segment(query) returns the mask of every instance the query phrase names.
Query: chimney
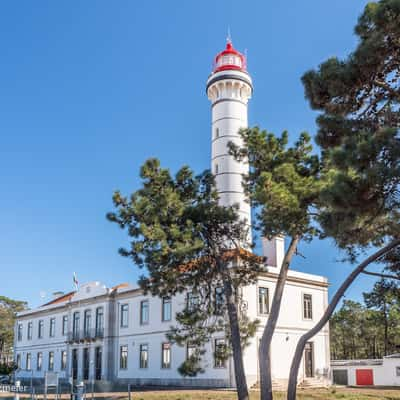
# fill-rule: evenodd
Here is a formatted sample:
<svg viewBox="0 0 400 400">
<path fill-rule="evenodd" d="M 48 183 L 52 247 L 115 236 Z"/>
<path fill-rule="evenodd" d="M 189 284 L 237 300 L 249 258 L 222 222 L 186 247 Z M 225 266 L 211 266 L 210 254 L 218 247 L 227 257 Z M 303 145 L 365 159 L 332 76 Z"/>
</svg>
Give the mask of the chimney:
<svg viewBox="0 0 400 400">
<path fill-rule="evenodd" d="M 266 259 L 266 266 L 271 267 L 271 271 L 275 272 L 279 272 L 281 267 L 284 256 L 285 249 L 284 242 L 284 236 L 278 236 L 270 240 L 264 237 L 262 239 L 262 245 L 263 255 Z"/>
</svg>

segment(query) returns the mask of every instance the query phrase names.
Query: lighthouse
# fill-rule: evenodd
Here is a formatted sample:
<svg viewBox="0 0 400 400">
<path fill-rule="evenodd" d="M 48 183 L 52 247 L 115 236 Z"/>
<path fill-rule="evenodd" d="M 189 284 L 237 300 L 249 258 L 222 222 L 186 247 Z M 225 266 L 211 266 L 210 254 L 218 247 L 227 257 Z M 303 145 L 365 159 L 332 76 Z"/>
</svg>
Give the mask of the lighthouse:
<svg viewBox="0 0 400 400">
<path fill-rule="evenodd" d="M 245 162 L 238 162 L 229 153 L 228 143 L 232 142 L 242 147 L 242 140 L 239 134 L 239 129 L 248 127 L 248 101 L 251 97 L 253 89 L 252 80 L 246 69 L 246 57 L 235 49 L 229 38 L 225 49 L 215 57 L 213 70 L 207 81 L 207 96 L 211 102 L 212 118 L 211 140 L 212 144 L 211 155 L 211 169 L 215 177 L 220 204 L 224 206 L 238 205 L 240 218 L 247 221 L 250 226 L 251 218 L 251 210 L 250 205 L 247 201 L 242 184 L 243 175 L 248 174 L 249 165 Z"/>
</svg>

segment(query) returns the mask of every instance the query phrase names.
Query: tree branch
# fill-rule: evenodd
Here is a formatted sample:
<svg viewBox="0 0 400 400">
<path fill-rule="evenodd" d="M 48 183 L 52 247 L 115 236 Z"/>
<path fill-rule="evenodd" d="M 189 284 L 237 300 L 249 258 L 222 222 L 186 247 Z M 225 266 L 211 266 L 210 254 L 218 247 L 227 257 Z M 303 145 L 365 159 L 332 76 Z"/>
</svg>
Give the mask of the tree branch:
<svg viewBox="0 0 400 400">
<path fill-rule="evenodd" d="M 391 87 L 386 82 L 375 79 L 374 82 L 376 85 L 384 89 L 390 93 L 393 97 L 398 99 L 399 101 L 400 99 L 400 93 L 399 93 Z"/>
<path fill-rule="evenodd" d="M 385 274 L 374 272 L 366 271 L 362 271 L 363 274 L 380 277 L 383 278 L 398 280 L 400 280 L 400 276 L 397 276 L 389 274 Z"/>
</svg>

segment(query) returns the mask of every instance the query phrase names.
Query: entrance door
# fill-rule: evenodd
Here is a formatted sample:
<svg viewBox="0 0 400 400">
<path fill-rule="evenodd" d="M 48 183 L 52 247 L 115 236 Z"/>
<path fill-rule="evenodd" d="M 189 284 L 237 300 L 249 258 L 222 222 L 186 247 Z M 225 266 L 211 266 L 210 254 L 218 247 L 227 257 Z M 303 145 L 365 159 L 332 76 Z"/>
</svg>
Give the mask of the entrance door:
<svg viewBox="0 0 400 400">
<path fill-rule="evenodd" d="M 304 358 L 305 362 L 305 376 L 309 378 L 314 376 L 314 358 L 313 343 L 311 342 L 307 342 L 305 348 Z"/>
<path fill-rule="evenodd" d="M 89 380 L 89 368 L 90 364 L 89 353 L 89 348 L 84 348 L 83 351 L 83 380 Z"/>
<path fill-rule="evenodd" d="M 78 349 L 73 349 L 72 354 L 72 376 L 73 380 L 77 380 L 78 376 Z"/>
<path fill-rule="evenodd" d="M 373 384 L 373 370 L 371 369 L 357 369 L 356 372 L 356 385 L 363 386 L 372 386 Z"/>
<path fill-rule="evenodd" d="M 345 369 L 335 369 L 331 372 L 333 372 L 333 383 L 339 385 L 343 385 L 347 386 L 348 384 L 348 371 Z"/>
<path fill-rule="evenodd" d="M 101 380 L 102 370 L 102 348 L 100 347 L 96 347 L 95 350 L 95 379 L 97 380 Z"/>
</svg>

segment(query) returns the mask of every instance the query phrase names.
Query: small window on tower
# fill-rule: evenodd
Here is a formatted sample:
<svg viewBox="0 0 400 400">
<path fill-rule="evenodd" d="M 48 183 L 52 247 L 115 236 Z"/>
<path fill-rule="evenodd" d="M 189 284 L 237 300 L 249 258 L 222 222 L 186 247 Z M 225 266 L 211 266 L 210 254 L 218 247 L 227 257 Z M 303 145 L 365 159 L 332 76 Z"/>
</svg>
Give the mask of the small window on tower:
<svg viewBox="0 0 400 400">
<path fill-rule="evenodd" d="M 215 164 L 215 174 L 218 174 L 219 172 L 218 164 Z"/>
<path fill-rule="evenodd" d="M 218 138 L 219 138 L 219 128 L 216 128 L 215 133 L 215 137 Z"/>
</svg>

